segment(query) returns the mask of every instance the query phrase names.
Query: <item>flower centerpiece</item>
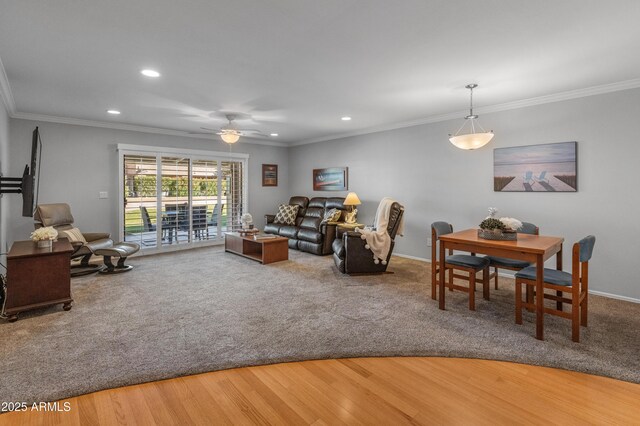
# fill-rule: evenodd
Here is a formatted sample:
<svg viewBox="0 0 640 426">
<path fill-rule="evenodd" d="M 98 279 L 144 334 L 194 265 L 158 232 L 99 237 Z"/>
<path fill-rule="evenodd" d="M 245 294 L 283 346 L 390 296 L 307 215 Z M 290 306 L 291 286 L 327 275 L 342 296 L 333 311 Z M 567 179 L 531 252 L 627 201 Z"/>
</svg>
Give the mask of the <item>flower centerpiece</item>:
<svg viewBox="0 0 640 426">
<path fill-rule="evenodd" d="M 508 217 L 504 217 L 497 219 L 495 216 L 497 212 L 497 208 L 490 207 L 489 210 L 490 215 L 481 222 L 479 226 L 478 234 L 479 238 L 495 240 L 517 240 L 517 230 L 522 227 L 522 222 L 517 219 Z"/>
<path fill-rule="evenodd" d="M 246 213 L 241 216 L 242 229 L 249 229 L 253 227 L 252 224 L 253 222 L 252 215 L 248 213 Z"/>
<path fill-rule="evenodd" d="M 31 233 L 30 238 L 36 243 L 38 248 L 47 248 L 52 246 L 52 241 L 58 238 L 58 234 L 57 230 L 50 226 L 48 227 L 43 227 L 37 229 Z"/>
</svg>

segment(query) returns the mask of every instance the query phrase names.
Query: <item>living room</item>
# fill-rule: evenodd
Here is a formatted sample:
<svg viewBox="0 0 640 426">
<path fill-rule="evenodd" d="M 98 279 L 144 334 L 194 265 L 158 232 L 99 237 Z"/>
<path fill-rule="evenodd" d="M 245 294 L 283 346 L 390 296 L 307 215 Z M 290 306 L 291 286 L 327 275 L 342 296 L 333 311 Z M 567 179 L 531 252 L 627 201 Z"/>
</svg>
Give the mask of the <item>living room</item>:
<svg viewBox="0 0 640 426">
<path fill-rule="evenodd" d="M 366 7 L 360 2 L 298 3 L 220 2 L 187 6 L 163 2 L 159 5 L 42 4 L 32 1 L 1 4 L 0 29 L 0 169 L 3 177 L 20 177 L 31 156 L 33 130 L 38 127 L 42 145 L 39 173 L 38 204 L 67 203 L 81 232 L 108 232 L 115 243 L 127 239 L 125 210 L 140 208 L 125 197 L 124 156 L 132 153 L 163 157 L 209 156 L 221 162 L 243 159 L 242 213 L 250 213 L 255 227 L 263 230 L 265 215 L 273 214 L 292 197 L 345 197 L 351 192 L 358 194 L 357 223 L 373 225 L 380 200 L 389 196 L 404 207 L 402 236 L 395 237 L 387 274 L 367 276 L 341 274 L 332 258 L 290 249 L 287 261 L 264 266 L 224 252 L 221 222 L 215 239 L 168 243 L 157 227 L 157 238 L 139 237 L 140 252 L 127 260 L 134 268 L 124 274 L 72 277 L 73 309 L 65 313 L 59 306 L 26 312 L 13 324 L 1 318 L 5 362 L 2 401 L 54 401 L 102 390 L 171 378 L 267 364 L 350 358 L 363 369 L 375 369 L 364 357 L 467 358 L 518 362 L 531 368 L 554 367 L 614 381 L 638 396 L 638 326 L 640 294 L 633 268 L 639 204 L 633 185 L 640 180 L 634 172 L 640 150 L 633 134 L 640 109 L 640 62 L 631 52 L 638 50 L 640 6 L 630 1 L 523 5 L 419 2 L 393 7 L 380 1 Z M 456 231 L 477 228 L 491 206 L 498 214 L 537 224 L 540 235 L 564 238 L 564 271 L 572 273 L 572 244 L 591 234 L 598 238 L 589 265 L 590 324 L 581 328 L 581 343 L 572 342 L 570 320 L 546 319 L 545 341 L 535 339 L 535 321 L 530 311 L 523 325 L 513 324 L 513 275 L 503 275 L 489 302 L 476 295 L 476 312 L 467 309 L 468 294 L 447 291 L 448 309 L 442 312 L 431 296 L 431 223 L 446 220 Z M 494 150 L 577 141 L 577 191 L 570 192 L 494 191 Z M 8 193 L 0 197 L 1 264 L 15 241 L 29 240 L 35 219 L 22 216 L 22 196 Z M 477 83 L 472 100 L 479 122 L 496 135 L 485 147 L 472 150 L 459 149 L 448 141 L 470 114 L 469 83 Z M 346 168 L 345 191 L 314 191 L 313 170 Z M 242 129 L 258 129 L 262 135 L 247 134 L 231 145 L 215 134 L 233 121 Z M 323 420 L 372 423 L 372 417 L 341 407 L 355 417 L 342 418 L 333 411 Z M 624 397 L 612 400 L 622 422 L 637 420 Z M 43 354 L 59 351 L 76 365 L 45 366 Z M 34 385 L 18 391 L 11 370 L 33 375 Z M 277 165 L 277 186 L 263 186 L 263 165 Z M 427 337 L 418 330 L 430 321 L 441 328 Z M 382 393 L 354 404 L 365 411 Z M 75 348 L 58 346 L 73 343 L 69 333 L 84 333 Z M 339 373 L 317 363 L 314 368 L 336 378 Z M 156 79 L 139 74 L 146 67 L 160 72 Z M 469 419 L 439 414 L 441 422 Z M 310 369 L 293 369 L 301 382 Z M 485 412 L 485 422 L 504 418 Z M 523 414 L 514 410 L 514 423 L 523 422 Z M 247 420 L 225 413 L 231 423 Z M 551 413 L 563 410 L 544 400 Z M 251 393 L 250 381 L 236 387 Z M 394 363 L 382 371 L 398 372 Z M 259 412 L 272 414 L 273 404 Z"/>
</svg>

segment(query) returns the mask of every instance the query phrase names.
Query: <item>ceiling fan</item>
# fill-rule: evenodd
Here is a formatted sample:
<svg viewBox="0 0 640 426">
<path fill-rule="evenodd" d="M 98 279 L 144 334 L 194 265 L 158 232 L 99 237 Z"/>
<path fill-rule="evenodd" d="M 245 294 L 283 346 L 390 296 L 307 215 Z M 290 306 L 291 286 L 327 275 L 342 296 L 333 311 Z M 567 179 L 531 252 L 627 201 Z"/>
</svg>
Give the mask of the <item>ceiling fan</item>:
<svg viewBox="0 0 640 426">
<path fill-rule="evenodd" d="M 239 129 L 234 121 L 238 118 L 238 114 L 228 113 L 224 115 L 228 121 L 227 125 L 223 126 L 219 129 L 213 129 L 205 127 L 200 128 L 208 132 L 189 132 L 193 134 L 215 134 L 219 135 L 223 141 L 229 144 L 233 144 L 237 142 L 241 136 L 257 135 L 266 137 L 267 135 L 262 133 L 258 130 L 252 129 Z"/>
</svg>

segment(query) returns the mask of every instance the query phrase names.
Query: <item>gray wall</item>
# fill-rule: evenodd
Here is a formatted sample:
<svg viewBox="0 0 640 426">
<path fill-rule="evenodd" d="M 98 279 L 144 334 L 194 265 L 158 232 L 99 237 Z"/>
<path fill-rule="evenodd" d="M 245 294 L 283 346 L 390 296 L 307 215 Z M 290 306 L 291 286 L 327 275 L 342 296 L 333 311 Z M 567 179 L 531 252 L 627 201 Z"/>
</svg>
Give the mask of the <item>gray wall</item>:
<svg viewBox="0 0 640 426">
<path fill-rule="evenodd" d="M 0 171 L 3 176 L 8 176 L 9 170 L 9 118 L 3 102 L 0 100 Z M 6 238 L 6 231 L 8 224 L 8 220 L 10 197 L 15 197 L 20 195 L 7 194 L 3 194 L 0 198 L 0 253 L 4 253 L 7 251 Z M 0 256 L 0 260 L 5 257 Z M 3 260 L 2 264 L 6 264 Z"/>
<path fill-rule="evenodd" d="M 364 203 L 359 209 L 359 222 L 371 223 L 380 198 L 387 196 L 393 197 L 406 206 L 405 237 L 398 239 L 397 253 L 428 259 L 430 250 L 426 243 L 430 222 L 447 219 L 458 229 L 475 227 L 486 214 L 487 207 L 496 206 L 502 214 L 537 223 L 543 234 L 565 236 L 565 269 L 570 268 L 570 244 L 589 233 L 598 238 L 591 266 L 591 289 L 640 300 L 640 288 L 632 268 L 640 243 L 640 227 L 638 223 L 640 175 L 635 171 L 640 152 L 634 125 L 640 115 L 640 89 L 619 92 L 483 115 L 480 120 L 486 128 L 494 129 L 497 135 L 488 146 L 476 151 L 463 151 L 451 146 L 446 135 L 459 127 L 462 119 L 348 138 L 287 149 L 241 143 L 233 147 L 234 152 L 249 152 L 249 205 L 256 222 L 262 225 L 262 214 L 274 212 L 276 205 L 294 195 L 322 196 L 347 193 L 312 192 L 312 168 L 349 166 L 349 189 L 356 192 Z M 71 204 L 80 229 L 107 230 L 117 236 L 117 144 L 122 143 L 220 151 L 226 148 L 220 143 L 204 140 L 89 127 L 11 119 L 8 128 L 6 114 L 0 109 L 0 151 L 4 173 L 18 176 L 29 159 L 31 132 L 36 125 L 40 125 L 44 144 L 40 202 L 66 201 Z M 578 193 L 494 193 L 492 187 L 492 148 L 578 140 Z M 2 199 L 1 236 L 9 242 L 27 238 L 32 229 L 32 220 L 20 216 L 21 203 L 11 203 L 7 213 L 8 195 Z M 262 188 L 260 178 L 262 162 L 279 164 L 279 188 Z M 6 169 L 7 131 L 10 135 L 11 167 Z M 98 199 L 98 191 L 109 191 L 110 199 Z"/>
<path fill-rule="evenodd" d="M 590 269 L 590 289 L 640 300 L 640 289 L 634 267 L 640 247 L 639 198 L 640 176 L 637 170 L 640 153 L 636 124 L 640 115 L 640 89 L 625 91 L 483 115 L 479 118 L 485 128 L 494 130 L 496 135 L 490 145 L 475 151 L 461 151 L 448 142 L 448 134 L 457 130 L 463 119 L 455 120 L 295 147 L 289 150 L 289 174 L 291 195 L 326 196 L 328 192 L 312 192 L 312 169 L 336 166 L 349 166 L 349 190 L 356 192 L 363 203 L 359 210 L 359 222 L 371 223 L 380 198 L 388 195 L 406 206 L 405 237 L 397 239 L 397 253 L 426 258 L 431 256 L 426 240 L 432 221 L 443 220 L 451 222 L 458 230 L 477 226 L 486 215 L 488 206 L 498 207 L 500 216 L 509 216 L 536 223 L 543 234 L 565 236 L 564 269 L 570 271 L 572 243 L 589 234 L 596 235 L 597 241 Z M 497 193 L 493 191 L 493 148 L 578 140 L 578 193 Z"/>
<path fill-rule="evenodd" d="M 31 132 L 39 125 L 43 145 L 39 203 L 65 202 L 70 204 L 78 227 L 86 231 L 107 231 L 117 238 L 118 232 L 118 205 L 116 201 L 118 193 L 118 155 L 115 147 L 118 143 L 228 152 L 228 146 L 221 141 L 161 135 L 101 128 L 12 119 L 10 132 L 11 138 L 11 174 L 20 175 L 24 166 L 29 160 L 31 147 Z M 258 225 L 262 225 L 262 218 L 265 213 L 273 212 L 278 203 L 288 200 L 288 169 L 286 148 L 250 144 L 241 142 L 233 146 L 233 152 L 249 153 L 248 174 L 249 209 Z M 11 203 L 7 238 L 8 242 L 27 239 L 33 228 L 33 219 L 21 217 L 21 203 Z M 279 164 L 279 186 L 262 188 L 261 183 L 261 163 Z M 98 199 L 99 191 L 108 191 L 109 199 Z"/>
</svg>

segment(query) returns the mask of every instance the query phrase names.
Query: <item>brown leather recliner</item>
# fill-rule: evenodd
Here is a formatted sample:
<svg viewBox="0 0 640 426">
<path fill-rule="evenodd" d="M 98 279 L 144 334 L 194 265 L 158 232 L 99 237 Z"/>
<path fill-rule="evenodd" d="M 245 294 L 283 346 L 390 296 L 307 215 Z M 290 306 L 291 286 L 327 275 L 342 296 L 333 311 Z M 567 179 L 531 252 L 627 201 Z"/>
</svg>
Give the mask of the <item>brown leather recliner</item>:
<svg viewBox="0 0 640 426">
<path fill-rule="evenodd" d="M 289 201 L 289 205 L 299 205 L 295 225 L 286 225 L 273 223 L 275 215 L 265 215 L 266 224 L 263 232 L 289 238 L 289 248 L 320 255 L 332 254 L 332 243 L 336 237 L 337 223 L 323 223 L 324 214 L 329 210 L 334 208 L 343 211 L 338 222 L 343 222 L 346 211 L 344 204 L 344 198 L 338 197 L 327 198 L 323 197 L 316 197 L 311 199 L 301 196 L 293 196 Z"/>
<path fill-rule="evenodd" d="M 348 274 L 371 273 L 381 273 L 386 271 L 394 246 L 394 242 L 405 208 L 395 201 L 391 206 L 387 231 L 391 238 L 391 244 L 386 262 L 374 263 L 371 250 L 365 247 L 366 241 L 361 238 L 362 234 L 352 231 L 345 232 L 337 237 L 332 244 L 334 261 L 340 272 Z"/>
<path fill-rule="evenodd" d="M 76 276 L 83 275 L 95 272 L 102 268 L 102 265 L 93 265 L 89 264 L 89 260 L 96 250 L 108 248 L 113 246 L 113 242 L 110 238 L 110 233 L 87 233 L 81 232 L 87 243 L 79 241 L 70 241 L 75 251 L 71 254 L 71 260 L 81 258 L 81 263 L 78 265 L 73 265 L 71 275 Z M 57 203 L 55 204 L 41 204 L 37 206 L 34 216 L 34 225 L 36 229 L 43 227 L 50 226 L 59 231 L 69 230 L 73 228 L 74 219 L 71 213 L 69 205 L 65 203 Z"/>
</svg>

